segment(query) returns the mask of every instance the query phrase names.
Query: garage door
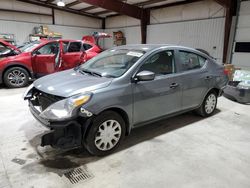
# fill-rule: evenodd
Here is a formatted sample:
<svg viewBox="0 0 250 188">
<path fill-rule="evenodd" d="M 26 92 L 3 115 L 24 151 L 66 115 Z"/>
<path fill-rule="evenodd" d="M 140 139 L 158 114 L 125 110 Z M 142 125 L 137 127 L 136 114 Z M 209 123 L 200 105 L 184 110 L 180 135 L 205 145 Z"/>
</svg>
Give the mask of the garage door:
<svg viewBox="0 0 250 188">
<path fill-rule="evenodd" d="M 239 14 L 237 27 L 236 34 L 234 42 L 234 46 L 232 60 L 232 64 L 233 64 L 237 67 L 241 67 L 239 68 L 250 70 L 250 1 L 242 1 L 240 6 L 240 10 Z"/>
</svg>

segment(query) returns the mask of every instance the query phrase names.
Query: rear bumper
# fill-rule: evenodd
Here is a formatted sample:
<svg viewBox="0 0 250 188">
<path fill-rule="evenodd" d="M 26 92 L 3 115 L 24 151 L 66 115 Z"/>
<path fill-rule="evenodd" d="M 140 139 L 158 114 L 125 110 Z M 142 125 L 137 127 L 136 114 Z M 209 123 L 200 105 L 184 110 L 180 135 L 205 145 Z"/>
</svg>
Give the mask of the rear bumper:
<svg viewBox="0 0 250 188">
<path fill-rule="evenodd" d="M 82 146 L 83 140 L 85 136 L 87 129 L 90 124 L 91 120 L 91 118 L 85 119 L 81 117 L 74 119 L 73 119 L 66 121 L 51 122 L 47 120 L 40 117 L 40 112 L 35 108 L 31 102 L 29 102 L 29 107 L 32 114 L 39 122 L 47 128 L 49 129 L 41 138 L 41 146 L 44 146 L 49 145 L 55 148 L 67 149 L 74 148 Z"/>
<path fill-rule="evenodd" d="M 227 85 L 223 92 L 224 92 L 223 94 L 224 96 L 233 100 L 235 100 L 241 103 L 250 103 L 250 89 L 246 89 L 238 88 L 236 85 L 236 87 L 231 85 Z"/>
</svg>

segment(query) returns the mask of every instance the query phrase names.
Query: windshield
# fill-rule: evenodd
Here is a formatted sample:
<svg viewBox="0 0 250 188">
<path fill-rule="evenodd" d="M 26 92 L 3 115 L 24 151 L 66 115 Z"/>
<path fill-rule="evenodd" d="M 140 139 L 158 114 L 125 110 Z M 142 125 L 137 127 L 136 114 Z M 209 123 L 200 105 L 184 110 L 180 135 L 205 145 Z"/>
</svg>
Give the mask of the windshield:
<svg viewBox="0 0 250 188">
<path fill-rule="evenodd" d="M 20 51 L 23 52 L 30 52 L 40 44 L 40 41 L 34 41 L 36 42 L 29 43 L 18 49 L 22 50 Z"/>
<path fill-rule="evenodd" d="M 111 50 L 108 50 L 91 59 L 84 64 L 80 66 L 80 71 L 86 72 L 88 73 L 97 74 L 101 76 L 108 77 L 119 77 L 125 73 L 130 67 L 142 57 L 145 52 L 144 51 L 136 50 L 120 49 L 116 50 L 115 49 Z"/>
</svg>

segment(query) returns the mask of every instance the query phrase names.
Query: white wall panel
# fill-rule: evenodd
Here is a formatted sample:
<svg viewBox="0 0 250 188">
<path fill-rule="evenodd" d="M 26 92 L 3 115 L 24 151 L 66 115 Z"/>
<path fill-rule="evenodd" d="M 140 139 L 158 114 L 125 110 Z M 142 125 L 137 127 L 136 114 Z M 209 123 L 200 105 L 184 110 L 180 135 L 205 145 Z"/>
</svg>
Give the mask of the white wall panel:
<svg viewBox="0 0 250 188">
<path fill-rule="evenodd" d="M 225 18 L 217 18 L 213 19 L 209 19 L 193 21 L 187 21 L 172 23 L 160 24 L 152 25 L 148 26 L 148 30 L 147 43 L 154 43 L 180 45 L 187 46 L 195 48 L 201 48 L 209 52 L 213 57 L 218 58 L 218 62 L 222 61 L 223 48 L 224 28 L 224 24 Z"/>
<path fill-rule="evenodd" d="M 28 4 L 23 2 L 12 0 L 0 0 L 0 5 L 1 9 L 19 10 L 21 11 L 34 12 L 38 13 L 51 14 L 51 9 L 49 8 L 39 6 L 31 4 Z"/>
<path fill-rule="evenodd" d="M 140 20 L 130 17 L 126 16 L 114 16 L 116 17 L 111 17 L 106 19 L 106 28 L 116 28 L 121 27 L 136 26 L 140 25 Z"/>
<path fill-rule="evenodd" d="M 4 20 L 17 21 L 30 22 L 35 23 L 48 24 L 52 24 L 52 17 L 50 16 L 38 15 L 22 13 L 12 12 L 12 13 L 10 12 L 0 11 L 0 20 Z"/>
<path fill-rule="evenodd" d="M 62 11 L 55 10 L 55 20 L 56 24 L 61 25 L 73 26 L 77 26 L 93 28 L 101 28 L 101 24 L 102 24 L 100 19 L 97 19 L 84 16 L 74 14 Z"/>
<path fill-rule="evenodd" d="M 10 33 L 15 34 L 17 41 L 17 43 L 21 43 L 29 40 L 29 34 L 31 34 L 33 33 L 33 29 L 35 26 L 39 26 L 41 24 L 28 23 L 22 22 L 4 21 L 0 20 L 0 33 Z M 75 27 L 62 26 L 54 25 L 48 25 L 50 30 L 62 33 L 64 39 L 81 39 L 83 35 L 88 35 L 95 31 L 101 31 L 98 29 L 85 28 Z"/>
<path fill-rule="evenodd" d="M 123 32 L 126 38 L 126 43 L 129 44 L 137 44 L 141 43 L 141 38 L 140 27 L 138 26 L 134 27 L 119 28 L 107 29 L 106 28 L 105 32 L 111 34 L 112 36 L 114 31 L 115 32 L 119 31 L 119 30 Z M 104 42 L 104 48 L 107 49 L 114 46 L 113 43 L 113 38 L 109 39 L 105 39 Z"/>
<path fill-rule="evenodd" d="M 236 33 L 235 40 L 235 41 L 240 42 L 250 42 L 250 27 L 247 28 L 247 27 L 243 28 L 238 28 Z M 249 18 L 250 20 L 250 15 Z"/>
<path fill-rule="evenodd" d="M 99 19 L 89 17 L 70 13 L 63 11 L 61 11 L 55 10 L 55 24 L 59 25 L 72 26 L 86 27 L 91 28 L 101 28 L 101 20 Z M 5 20 L 20 21 L 36 23 L 47 24 L 52 24 L 52 16 L 40 15 L 31 14 L 27 13 L 22 13 L 12 12 L 0 11 L 0 20 Z M 48 14 L 52 15 L 52 10 L 53 9 L 22 2 L 13 0 L 0 0 L 0 7 L 1 9 L 22 11 L 35 13 Z"/>
<path fill-rule="evenodd" d="M 210 18 L 221 17 L 225 15 L 224 8 L 217 3 L 212 0 L 206 0 L 208 1 L 203 1 L 189 4 L 172 7 L 162 8 L 163 9 L 158 9 L 151 11 L 150 22 L 151 24 L 168 22 L 179 21 L 187 20 L 202 19 Z"/>
<path fill-rule="evenodd" d="M 241 2 L 239 15 L 250 15 L 250 1 L 244 1 L 242 2 Z"/>
<path fill-rule="evenodd" d="M 249 15 L 240 15 L 240 19 L 238 21 L 237 27 L 240 28 L 249 28 L 250 24 L 250 19 L 249 18 L 250 12 Z"/>
</svg>

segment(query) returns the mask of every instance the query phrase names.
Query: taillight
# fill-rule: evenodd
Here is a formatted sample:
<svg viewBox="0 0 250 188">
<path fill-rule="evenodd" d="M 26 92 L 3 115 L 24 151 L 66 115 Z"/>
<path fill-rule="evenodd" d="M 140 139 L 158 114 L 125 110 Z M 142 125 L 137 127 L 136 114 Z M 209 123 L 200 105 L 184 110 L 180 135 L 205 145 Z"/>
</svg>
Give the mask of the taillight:
<svg viewBox="0 0 250 188">
<path fill-rule="evenodd" d="M 229 71 L 230 70 L 224 69 L 223 73 L 226 75 L 229 75 Z"/>
</svg>

